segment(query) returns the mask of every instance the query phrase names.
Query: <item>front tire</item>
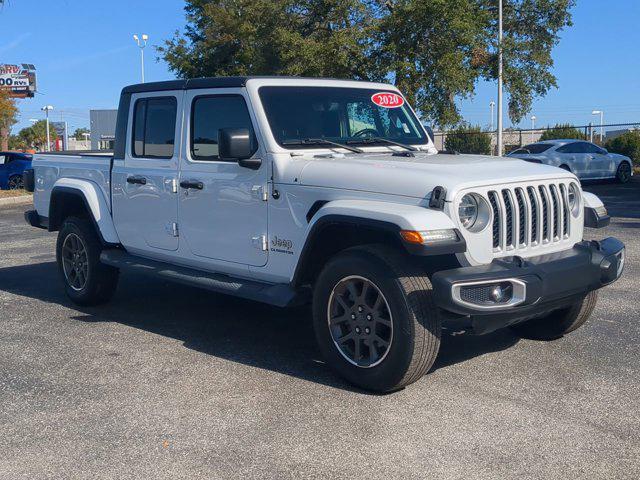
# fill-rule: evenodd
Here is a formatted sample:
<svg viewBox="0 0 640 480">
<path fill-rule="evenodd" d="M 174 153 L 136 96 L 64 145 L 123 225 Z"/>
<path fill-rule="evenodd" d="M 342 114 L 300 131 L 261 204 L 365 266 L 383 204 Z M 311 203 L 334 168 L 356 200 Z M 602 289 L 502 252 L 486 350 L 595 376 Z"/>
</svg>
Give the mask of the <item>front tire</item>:
<svg viewBox="0 0 640 480">
<path fill-rule="evenodd" d="M 381 246 L 369 246 L 346 250 L 330 260 L 320 274 L 315 285 L 313 301 L 314 328 L 319 348 L 327 362 L 336 372 L 355 385 L 371 391 L 386 392 L 400 389 L 420 379 L 432 366 L 437 356 L 440 343 L 441 323 L 438 311 L 432 299 L 432 286 L 424 272 L 410 264 L 405 256 L 392 249 Z"/>
<path fill-rule="evenodd" d="M 629 163 L 625 161 L 620 163 L 616 172 L 616 182 L 623 184 L 628 182 L 631 178 L 631 167 Z"/>
<path fill-rule="evenodd" d="M 560 338 L 582 326 L 590 317 L 597 303 L 598 296 L 597 291 L 592 291 L 581 300 L 568 307 L 554 311 L 544 317 L 534 319 L 512 326 L 511 329 L 518 335 L 523 338 L 538 340 L 554 340 Z"/>
<path fill-rule="evenodd" d="M 65 286 L 66 293 L 71 300 L 78 305 L 87 306 L 96 305 L 107 302 L 113 295 L 117 286 L 118 278 L 118 269 L 102 264 L 99 259 L 102 248 L 102 244 L 92 223 L 85 218 L 69 217 L 64 222 L 58 235 L 56 254 L 59 271 Z"/>
<path fill-rule="evenodd" d="M 23 178 L 21 175 L 12 175 L 8 180 L 8 189 L 11 190 L 17 190 L 24 189 L 24 185 Z"/>
</svg>

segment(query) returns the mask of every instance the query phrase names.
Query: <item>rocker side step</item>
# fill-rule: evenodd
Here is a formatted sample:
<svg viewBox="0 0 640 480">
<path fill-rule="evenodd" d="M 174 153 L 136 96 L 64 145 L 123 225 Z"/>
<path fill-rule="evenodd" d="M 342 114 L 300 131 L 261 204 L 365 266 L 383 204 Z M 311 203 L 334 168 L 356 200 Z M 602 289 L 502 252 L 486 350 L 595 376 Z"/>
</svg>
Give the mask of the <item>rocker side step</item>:
<svg viewBox="0 0 640 480">
<path fill-rule="evenodd" d="M 154 274 L 171 281 L 216 292 L 235 296 L 280 307 L 284 307 L 300 305 L 306 302 L 308 297 L 308 292 L 297 291 L 287 284 L 270 284 L 243 279 L 227 275 L 208 272 L 135 256 L 121 250 L 109 249 L 102 252 L 100 258 L 101 263 L 121 269 L 132 269 L 140 272 Z"/>
</svg>

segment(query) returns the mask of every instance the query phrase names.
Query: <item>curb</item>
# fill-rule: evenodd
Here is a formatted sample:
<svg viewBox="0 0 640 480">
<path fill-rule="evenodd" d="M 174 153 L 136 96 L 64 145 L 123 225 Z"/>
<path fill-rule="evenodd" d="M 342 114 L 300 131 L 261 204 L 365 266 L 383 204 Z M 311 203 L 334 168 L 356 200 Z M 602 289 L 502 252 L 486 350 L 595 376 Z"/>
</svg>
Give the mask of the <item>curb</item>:
<svg viewBox="0 0 640 480">
<path fill-rule="evenodd" d="M 4 198 L 0 198 L 0 207 L 5 206 L 25 205 L 33 203 L 33 195 L 20 195 L 22 196 Z"/>
</svg>

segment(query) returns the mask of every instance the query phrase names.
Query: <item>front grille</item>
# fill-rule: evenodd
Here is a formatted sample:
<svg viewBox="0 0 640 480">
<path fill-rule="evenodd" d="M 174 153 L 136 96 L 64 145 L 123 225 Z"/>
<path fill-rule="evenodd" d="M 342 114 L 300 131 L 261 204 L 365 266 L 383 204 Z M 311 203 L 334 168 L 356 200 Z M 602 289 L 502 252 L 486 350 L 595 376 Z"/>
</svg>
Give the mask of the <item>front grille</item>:
<svg viewBox="0 0 640 480">
<path fill-rule="evenodd" d="M 488 197 L 493 213 L 493 246 L 495 252 L 516 251 L 538 245 L 559 242 L 569 238 L 570 234 L 570 212 L 567 193 L 568 189 L 567 185 L 551 183 L 524 187 L 507 188 L 488 191 Z"/>
</svg>

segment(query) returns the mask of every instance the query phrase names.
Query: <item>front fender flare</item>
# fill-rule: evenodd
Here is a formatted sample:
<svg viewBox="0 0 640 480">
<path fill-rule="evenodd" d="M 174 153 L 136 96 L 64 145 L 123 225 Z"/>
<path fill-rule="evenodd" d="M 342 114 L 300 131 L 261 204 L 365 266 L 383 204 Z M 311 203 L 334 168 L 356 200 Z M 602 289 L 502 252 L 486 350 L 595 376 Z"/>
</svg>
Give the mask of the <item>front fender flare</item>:
<svg viewBox="0 0 640 480">
<path fill-rule="evenodd" d="M 376 230 L 385 232 L 395 236 L 410 254 L 423 256 L 452 254 L 466 251 L 466 242 L 450 218 L 442 212 L 418 206 L 375 201 L 351 200 L 336 200 L 325 204 L 312 215 L 305 236 L 305 242 L 301 252 L 293 279 L 293 284 L 298 284 L 309 263 L 314 261 L 313 256 L 317 241 L 321 236 L 325 228 L 340 225 L 360 227 L 364 230 Z M 438 245 L 416 245 L 405 243 L 400 234 L 401 230 L 423 231 L 428 230 L 444 230 L 447 229 L 455 230 L 459 241 Z"/>
<path fill-rule="evenodd" d="M 49 217 L 52 218 L 53 211 L 56 207 L 54 200 L 56 194 L 60 192 L 70 193 L 79 196 L 83 201 L 104 243 L 109 244 L 119 244 L 120 240 L 117 234 L 110 211 L 109 205 L 100 188 L 95 182 L 89 180 L 68 178 L 63 178 L 56 181 L 51 192 L 51 199 Z"/>
</svg>

